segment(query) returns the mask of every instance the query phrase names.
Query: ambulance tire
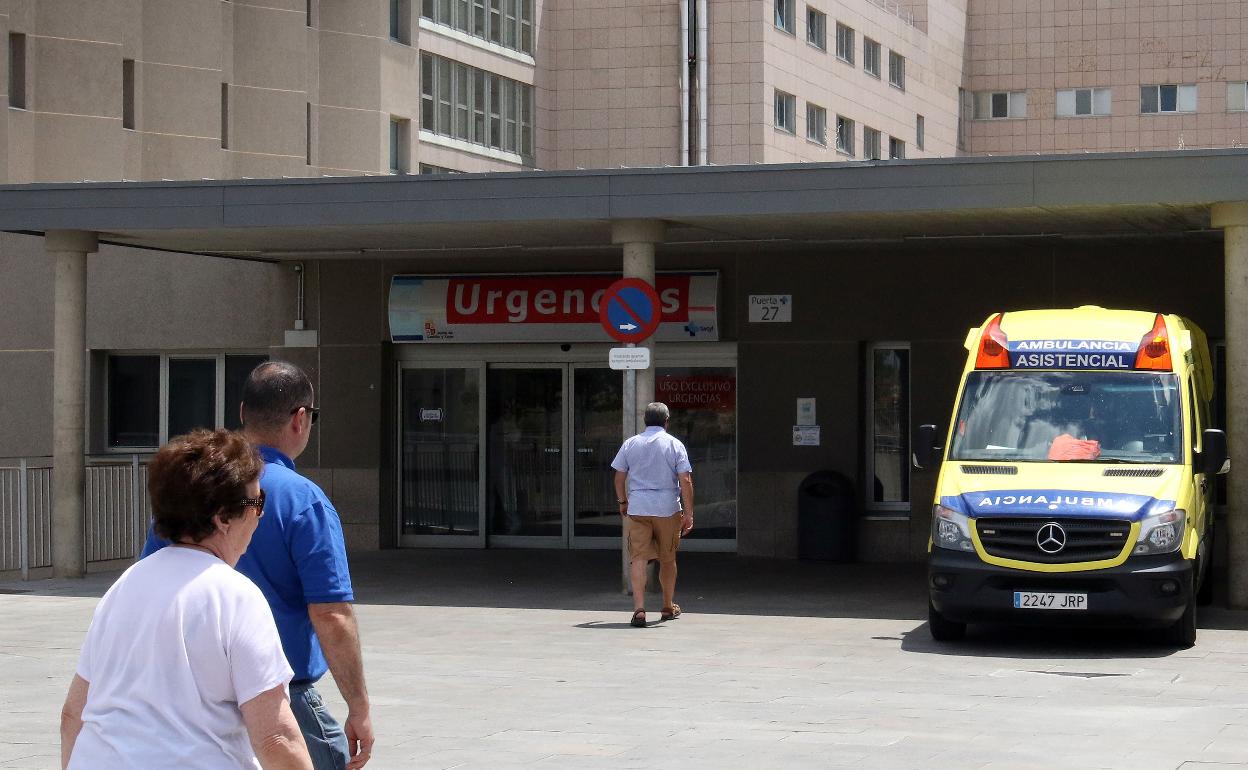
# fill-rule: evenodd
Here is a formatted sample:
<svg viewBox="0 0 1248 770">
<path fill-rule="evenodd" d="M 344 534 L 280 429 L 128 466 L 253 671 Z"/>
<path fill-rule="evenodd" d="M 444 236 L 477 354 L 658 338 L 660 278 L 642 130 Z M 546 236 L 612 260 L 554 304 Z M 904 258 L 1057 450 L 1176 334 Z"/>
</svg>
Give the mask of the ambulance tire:
<svg viewBox="0 0 1248 770">
<path fill-rule="evenodd" d="M 1176 648 L 1183 649 L 1191 648 L 1196 643 L 1197 629 L 1196 619 L 1197 609 L 1197 597 L 1193 594 L 1189 600 L 1182 616 L 1167 630 L 1166 635 L 1167 642 Z"/>
<path fill-rule="evenodd" d="M 961 641 L 965 636 L 967 624 L 949 620 L 939 613 L 929 600 L 929 630 L 934 640 L 939 641 Z"/>
<path fill-rule="evenodd" d="M 1199 558 L 1201 563 L 1198 572 L 1200 576 L 1200 582 L 1197 594 L 1197 601 L 1200 606 L 1208 606 L 1212 604 L 1214 599 L 1213 560 L 1213 552 L 1214 542 L 1211 533 L 1203 556 Z"/>
</svg>

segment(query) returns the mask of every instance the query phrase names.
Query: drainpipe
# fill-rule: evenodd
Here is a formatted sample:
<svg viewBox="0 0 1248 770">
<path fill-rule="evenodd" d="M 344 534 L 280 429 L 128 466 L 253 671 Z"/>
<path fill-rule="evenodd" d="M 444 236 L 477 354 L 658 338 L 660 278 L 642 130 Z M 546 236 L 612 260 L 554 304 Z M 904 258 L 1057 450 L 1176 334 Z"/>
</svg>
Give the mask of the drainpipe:
<svg viewBox="0 0 1248 770">
<path fill-rule="evenodd" d="M 708 55 L 707 38 L 707 0 L 697 0 L 697 82 L 699 103 L 698 150 L 698 165 L 706 165 L 708 161 L 707 134 L 708 124 L 708 101 L 707 64 Z"/>
<path fill-rule="evenodd" d="M 680 91 L 680 149 L 679 153 L 680 165 L 685 166 L 689 165 L 690 102 L 690 80 L 689 76 L 690 62 L 689 0 L 680 0 Z"/>
</svg>

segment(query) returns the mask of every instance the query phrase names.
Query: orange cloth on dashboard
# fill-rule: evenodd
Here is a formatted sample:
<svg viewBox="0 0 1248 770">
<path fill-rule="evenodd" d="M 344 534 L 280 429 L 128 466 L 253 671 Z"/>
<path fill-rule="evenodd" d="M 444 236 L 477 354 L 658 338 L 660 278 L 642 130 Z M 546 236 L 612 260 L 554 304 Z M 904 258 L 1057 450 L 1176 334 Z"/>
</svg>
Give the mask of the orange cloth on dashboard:
<svg viewBox="0 0 1248 770">
<path fill-rule="evenodd" d="M 1056 437 L 1049 448 L 1048 459 L 1056 461 L 1071 460 L 1094 460 L 1100 457 L 1100 445 L 1098 440 L 1081 440 L 1065 433 Z"/>
</svg>

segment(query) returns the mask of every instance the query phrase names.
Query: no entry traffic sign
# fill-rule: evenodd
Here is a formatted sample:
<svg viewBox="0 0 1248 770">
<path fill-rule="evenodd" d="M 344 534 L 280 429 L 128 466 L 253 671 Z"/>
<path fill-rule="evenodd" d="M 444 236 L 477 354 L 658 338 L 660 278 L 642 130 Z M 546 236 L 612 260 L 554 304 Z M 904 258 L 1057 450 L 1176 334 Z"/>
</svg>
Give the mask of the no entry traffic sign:
<svg viewBox="0 0 1248 770">
<path fill-rule="evenodd" d="M 661 307 L 659 298 L 655 290 L 650 284 L 639 278 L 625 278 L 612 283 L 604 293 L 600 307 L 600 321 L 607 333 L 620 342 L 640 342 L 651 336 L 659 326 L 661 319 Z"/>
</svg>

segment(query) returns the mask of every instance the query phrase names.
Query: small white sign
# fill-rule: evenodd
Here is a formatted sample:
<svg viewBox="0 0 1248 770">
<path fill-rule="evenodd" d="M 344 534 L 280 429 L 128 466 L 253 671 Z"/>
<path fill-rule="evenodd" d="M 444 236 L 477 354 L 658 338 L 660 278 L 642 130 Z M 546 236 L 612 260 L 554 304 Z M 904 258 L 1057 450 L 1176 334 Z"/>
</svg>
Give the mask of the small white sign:
<svg viewBox="0 0 1248 770">
<path fill-rule="evenodd" d="M 749 322 L 782 322 L 787 323 L 792 321 L 792 295 L 786 294 L 777 294 L 773 295 L 749 295 L 749 305 L 748 316 Z"/>
<path fill-rule="evenodd" d="M 795 425 L 793 428 L 793 446 L 820 446 L 820 426 L 811 426 Z"/>
<path fill-rule="evenodd" d="M 797 400 L 797 405 L 796 424 L 800 426 L 812 426 L 817 424 L 816 417 L 816 399 L 813 397 L 799 397 Z"/>
<path fill-rule="evenodd" d="M 648 369 L 651 364 L 650 348 L 646 347 L 621 347 L 609 349 L 609 367 L 614 370 L 639 370 Z"/>
<path fill-rule="evenodd" d="M 420 409 L 420 420 L 423 422 L 441 422 L 443 418 L 443 410 L 439 408 L 434 409 Z"/>
</svg>

